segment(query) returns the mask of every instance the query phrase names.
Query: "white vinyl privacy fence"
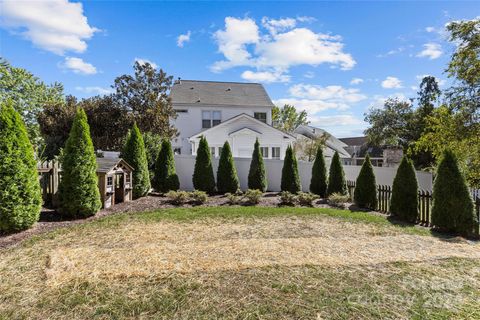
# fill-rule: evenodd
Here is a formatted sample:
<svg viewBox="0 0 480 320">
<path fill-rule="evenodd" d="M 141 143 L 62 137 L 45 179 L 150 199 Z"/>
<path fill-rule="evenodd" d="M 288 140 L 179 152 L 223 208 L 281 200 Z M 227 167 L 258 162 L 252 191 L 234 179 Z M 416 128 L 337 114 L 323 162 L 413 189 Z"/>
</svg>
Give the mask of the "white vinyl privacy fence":
<svg viewBox="0 0 480 320">
<path fill-rule="evenodd" d="M 181 190 L 193 190 L 192 178 L 195 164 L 195 156 L 187 155 L 175 155 L 176 168 L 180 183 Z M 282 169 L 283 165 L 283 160 L 272 160 L 264 159 L 268 180 L 268 191 L 280 191 Z M 234 158 L 235 163 L 242 191 L 248 189 L 248 175 L 251 159 L 249 158 Z M 397 168 L 379 167 L 374 167 L 374 171 L 377 185 L 386 185 L 391 186 L 396 173 Z M 302 190 L 308 192 L 311 178 L 311 174 L 313 163 L 309 162 L 299 161 L 298 164 L 299 173 L 302 185 Z M 417 171 L 416 174 L 420 190 L 432 191 L 432 173 Z M 343 166 L 347 180 L 355 181 L 360 171 L 361 166 L 347 166 Z M 217 172 L 218 162 L 218 158 L 212 159 L 215 178 Z M 327 162 L 327 169 L 331 165 Z"/>
</svg>

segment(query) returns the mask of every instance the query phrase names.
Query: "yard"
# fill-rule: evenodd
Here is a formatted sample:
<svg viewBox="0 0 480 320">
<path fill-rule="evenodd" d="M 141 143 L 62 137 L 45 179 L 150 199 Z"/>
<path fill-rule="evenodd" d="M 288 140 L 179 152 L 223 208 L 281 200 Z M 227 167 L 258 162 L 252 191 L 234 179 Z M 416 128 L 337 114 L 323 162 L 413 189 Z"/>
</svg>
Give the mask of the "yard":
<svg viewBox="0 0 480 320">
<path fill-rule="evenodd" d="M 34 236 L 17 245 L 0 249 L 0 319 L 103 319 L 170 318 L 284 319 L 439 318 L 480 318 L 480 244 L 460 238 L 440 237 L 421 227 L 396 224 L 377 214 L 325 208 L 253 207 L 232 206 L 171 208 L 135 213 L 135 203 L 141 208 L 142 201 L 118 206 L 126 212 L 70 226 Z"/>
</svg>

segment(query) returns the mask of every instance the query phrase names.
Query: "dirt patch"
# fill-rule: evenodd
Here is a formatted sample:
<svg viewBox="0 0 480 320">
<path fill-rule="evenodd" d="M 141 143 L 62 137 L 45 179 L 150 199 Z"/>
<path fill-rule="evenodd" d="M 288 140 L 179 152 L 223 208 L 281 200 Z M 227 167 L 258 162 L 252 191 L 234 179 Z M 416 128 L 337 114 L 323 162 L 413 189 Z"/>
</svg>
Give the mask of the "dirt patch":
<svg viewBox="0 0 480 320">
<path fill-rule="evenodd" d="M 79 244 L 58 247 L 50 251 L 46 273 L 49 285 L 58 285 L 74 279 L 117 278 L 136 276 L 160 276 L 175 272 L 186 273 L 202 271 L 222 271 L 264 267 L 273 265 L 286 266 L 313 265 L 341 266 L 368 265 L 395 262 L 416 262 L 455 257 L 464 258 L 480 258 L 480 244 L 466 241 L 460 242 L 448 242 L 437 238 L 382 232 L 378 226 L 344 222 L 331 218 L 276 217 L 245 222 L 228 223 L 215 221 L 199 222 L 192 224 L 160 222 L 151 224 L 135 223 L 123 226 L 119 229 L 98 231 L 94 237 Z"/>
</svg>

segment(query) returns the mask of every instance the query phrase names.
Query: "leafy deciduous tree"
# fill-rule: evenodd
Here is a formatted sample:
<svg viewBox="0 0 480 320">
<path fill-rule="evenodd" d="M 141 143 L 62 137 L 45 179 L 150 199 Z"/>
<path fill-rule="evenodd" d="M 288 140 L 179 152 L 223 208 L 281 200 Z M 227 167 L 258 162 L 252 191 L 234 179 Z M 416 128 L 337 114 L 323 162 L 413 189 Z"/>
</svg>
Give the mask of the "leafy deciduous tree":
<svg viewBox="0 0 480 320">
<path fill-rule="evenodd" d="M 292 132 L 300 125 L 306 125 L 310 122 L 307 121 L 307 114 L 305 110 L 298 112 L 294 106 L 286 104 L 281 108 L 275 106 L 272 110 L 272 118 L 273 126 L 281 130 L 288 132 Z"/>
</svg>

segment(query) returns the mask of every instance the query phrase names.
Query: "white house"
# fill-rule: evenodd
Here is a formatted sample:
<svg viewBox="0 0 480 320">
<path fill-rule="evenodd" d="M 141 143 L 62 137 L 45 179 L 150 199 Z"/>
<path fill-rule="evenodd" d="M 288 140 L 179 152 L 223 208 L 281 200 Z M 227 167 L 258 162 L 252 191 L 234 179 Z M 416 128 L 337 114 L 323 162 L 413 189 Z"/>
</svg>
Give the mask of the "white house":
<svg viewBox="0 0 480 320">
<path fill-rule="evenodd" d="M 221 82 L 188 80 L 177 80 L 173 86 L 170 94 L 173 107 L 177 112 L 177 118 L 172 122 L 179 132 L 179 136 L 171 142 L 176 154 L 190 154 L 195 155 L 201 135 L 205 136 L 211 148 L 212 153 L 215 157 L 219 157 L 224 142 L 228 141 L 232 149 L 233 156 L 250 158 L 253 151 L 254 142 L 258 138 L 264 158 L 273 159 L 283 159 L 287 146 L 291 144 L 296 140 L 295 136 L 272 127 L 272 109 L 274 105 L 261 84 L 253 83 Z"/>
</svg>

